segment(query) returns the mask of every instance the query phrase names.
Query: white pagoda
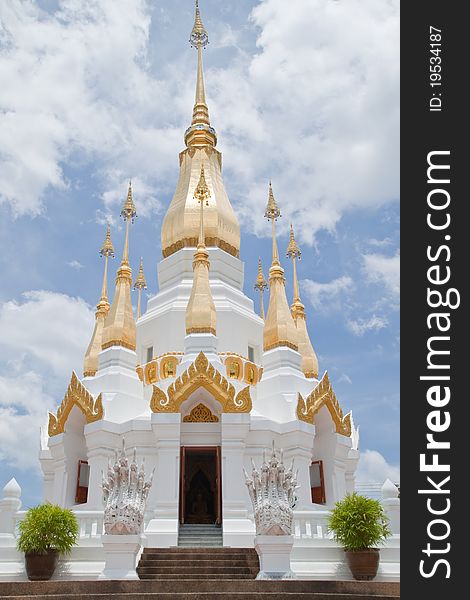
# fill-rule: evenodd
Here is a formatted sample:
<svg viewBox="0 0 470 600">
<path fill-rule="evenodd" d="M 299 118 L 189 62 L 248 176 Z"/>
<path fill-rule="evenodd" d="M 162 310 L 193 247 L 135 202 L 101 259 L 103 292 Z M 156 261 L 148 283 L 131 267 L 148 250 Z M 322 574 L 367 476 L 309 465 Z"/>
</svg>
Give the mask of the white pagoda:
<svg viewBox="0 0 470 600">
<path fill-rule="evenodd" d="M 353 488 L 358 457 L 358 435 L 350 413 L 344 415 L 326 372 L 319 376 L 317 359 L 307 330 L 305 309 L 300 297 L 295 265 L 300 253 L 292 228 L 287 253 L 293 265 L 294 298 L 290 306 L 286 296 L 285 276 L 276 240 L 276 220 L 282 216 L 270 183 L 265 216 L 272 222 L 272 260 L 267 283 L 260 265 L 255 287 L 261 298 L 261 316 L 255 312 L 253 300 L 244 293 L 244 265 L 240 258 L 240 226 L 223 183 L 216 133 L 210 122 L 204 87 L 202 52 L 209 39 L 196 5 L 196 16 L 190 39 L 198 54 L 195 101 L 191 123 L 184 135 L 185 147 L 179 155 L 180 175 L 161 229 L 162 257 L 158 263 L 158 292 L 148 300 L 146 311 L 141 314 L 141 291 L 147 287 L 142 262 L 134 286 L 138 292 L 137 317 L 131 304 L 132 272 L 129 260 L 129 233 L 136 213 L 131 184 L 121 214 L 126 224 L 125 241 L 111 305 L 108 299 L 108 259 L 114 255 L 109 228 L 101 252 L 105 260 L 103 286 L 96 312 L 96 323 L 84 361 L 83 378 L 73 372 L 63 400 L 42 434 L 40 460 L 44 477 L 44 499 L 75 510 L 102 511 L 102 475 L 124 438 L 126 447 L 135 449 L 140 463 L 144 458 L 147 471 L 156 470 L 147 505 L 145 532 L 149 546 L 178 546 L 178 534 L 184 524 L 207 524 L 219 529 L 224 546 L 252 547 L 255 531 L 250 498 L 245 484 L 244 469 L 251 471 L 251 458 L 259 465 L 265 448 L 283 448 L 285 460 L 295 459 L 298 485 L 295 511 L 316 511 L 330 507 Z M 269 305 L 265 316 L 262 300 L 269 282 Z"/>
</svg>

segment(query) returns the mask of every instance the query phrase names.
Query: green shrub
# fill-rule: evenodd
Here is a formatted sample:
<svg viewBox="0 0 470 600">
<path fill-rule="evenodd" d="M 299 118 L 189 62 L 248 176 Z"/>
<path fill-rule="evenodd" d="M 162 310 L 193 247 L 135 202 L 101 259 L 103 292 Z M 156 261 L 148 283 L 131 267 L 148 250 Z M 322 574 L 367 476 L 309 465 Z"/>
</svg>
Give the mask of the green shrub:
<svg viewBox="0 0 470 600">
<path fill-rule="evenodd" d="M 374 547 L 384 542 L 391 534 L 389 527 L 389 520 L 385 513 L 381 504 L 378 500 L 368 498 L 354 493 L 345 496 L 342 500 L 336 503 L 328 522 L 329 529 L 333 532 L 335 540 L 346 550 L 362 550 Z"/>
<path fill-rule="evenodd" d="M 18 550 L 25 553 L 30 553 L 45 554 L 50 550 L 56 550 L 61 554 L 68 554 L 76 543 L 79 529 L 77 519 L 72 511 L 50 503 L 46 503 L 29 509 L 26 514 L 24 519 L 19 523 L 19 537 L 17 543 Z"/>
</svg>

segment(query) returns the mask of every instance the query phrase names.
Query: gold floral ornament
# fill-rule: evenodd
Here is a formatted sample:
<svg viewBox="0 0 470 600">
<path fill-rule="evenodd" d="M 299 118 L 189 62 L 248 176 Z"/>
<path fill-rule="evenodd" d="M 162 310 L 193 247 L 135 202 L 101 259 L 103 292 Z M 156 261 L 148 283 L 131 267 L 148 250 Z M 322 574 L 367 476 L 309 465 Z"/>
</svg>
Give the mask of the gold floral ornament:
<svg viewBox="0 0 470 600">
<path fill-rule="evenodd" d="M 297 411 L 297 418 L 307 423 L 313 424 L 315 419 L 315 415 L 323 405 L 327 407 L 335 424 L 336 433 L 349 437 L 351 434 L 351 416 L 349 412 L 345 417 L 341 408 L 329 380 L 328 374 L 326 371 L 321 380 L 318 384 L 305 400 L 299 392 L 298 398 Z"/>
<path fill-rule="evenodd" d="M 211 410 L 203 404 L 199 402 L 191 411 L 189 415 L 187 415 L 183 418 L 183 422 L 201 422 L 206 423 L 219 422 L 219 418 L 211 412 Z"/>
<path fill-rule="evenodd" d="M 175 413 L 180 412 L 181 404 L 190 397 L 192 393 L 202 386 L 222 405 L 222 412 L 229 413 L 249 413 L 252 408 L 249 386 L 243 389 L 235 396 L 235 388 L 210 364 L 202 350 L 196 359 L 183 374 L 174 381 L 168 388 L 166 393 L 155 385 L 151 401 L 151 412 L 166 412 Z"/>
<path fill-rule="evenodd" d="M 84 415 L 87 423 L 91 423 L 103 418 L 102 393 L 95 399 L 80 381 L 75 372 L 72 372 L 72 376 L 66 393 L 57 411 L 56 415 L 49 413 L 48 433 L 51 437 L 64 432 L 65 425 L 69 415 L 74 405 L 80 409 Z"/>
</svg>

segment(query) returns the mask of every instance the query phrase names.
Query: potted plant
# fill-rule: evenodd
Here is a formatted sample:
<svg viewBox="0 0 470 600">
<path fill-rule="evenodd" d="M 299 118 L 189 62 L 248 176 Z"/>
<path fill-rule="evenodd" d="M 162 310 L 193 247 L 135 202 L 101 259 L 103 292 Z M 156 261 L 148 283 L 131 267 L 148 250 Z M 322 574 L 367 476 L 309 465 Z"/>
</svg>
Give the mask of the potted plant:
<svg viewBox="0 0 470 600">
<path fill-rule="evenodd" d="M 349 567 L 355 580 L 371 580 L 376 576 L 380 559 L 379 550 L 376 546 L 383 543 L 391 534 L 389 527 L 389 521 L 380 502 L 376 500 L 359 495 L 355 492 L 345 496 L 342 500 L 336 503 L 329 518 L 329 529 L 333 532 L 335 541 L 343 546 Z"/>
<path fill-rule="evenodd" d="M 30 508 L 27 512 L 24 519 L 19 523 L 19 535 L 17 543 L 18 550 L 25 553 L 25 563 L 28 579 L 33 581 L 50 579 L 57 565 L 60 554 L 68 554 L 76 543 L 78 532 L 78 522 L 73 512 L 69 509 L 65 509 L 49 503 L 45 503 L 36 507 Z"/>
</svg>

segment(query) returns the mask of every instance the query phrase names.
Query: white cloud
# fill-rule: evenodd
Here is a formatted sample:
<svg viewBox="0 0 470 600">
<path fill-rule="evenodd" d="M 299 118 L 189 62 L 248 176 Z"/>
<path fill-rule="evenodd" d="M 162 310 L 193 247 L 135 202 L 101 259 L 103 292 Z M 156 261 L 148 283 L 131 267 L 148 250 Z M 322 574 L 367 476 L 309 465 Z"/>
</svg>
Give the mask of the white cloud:
<svg viewBox="0 0 470 600">
<path fill-rule="evenodd" d="M 374 450 L 366 450 L 361 452 L 357 472 L 357 480 L 360 482 L 383 482 L 388 478 L 394 483 L 400 483 L 400 471 L 399 466 L 388 463 L 382 454 Z"/>
<path fill-rule="evenodd" d="M 72 369 L 80 371 L 84 354 L 93 328 L 93 312 L 83 300 L 56 293 L 43 291 L 32 291 L 24 294 L 22 302 L 8 301 L 0 304 L 0 362 L 2 366 L 0 376 L 0 459 L 13 467 L 24 469 L 32 467 L 38 468 L 37 459 L 39 448 L 39 427 L 45 424 L 47 411 L 56 408 L 63 397 Z"/>
<path fill-rule="evenodd" d="M 220 133 L 220 146 L 225 155 L 227 187 L 245 226 L 257 233 L 269 232 L 263 214 L 268 178 L 273 177 L 274 191 L 285 216 L 279 227 L 286 229 L 291 219 L 296 226 L 300 241 L 313 243 L 316 230 L 333 230 L 344 212 L 359 207 L 376 207 L 398 196 L 398 0 L 352 0 L 345 2 L 302 0 L 290 4 L 280 0 L 261 0 L 251 12 L 251 35 L 257 35 L 257 53 L 250 54 L 237 47 L 240 32 L 249 30 L 244 22 L 238 30 L 213 18 L 213 49 L 230 44 L 236 50 L 222 67 L 206 69 L 206 90 L 213 123 Z M 151 27 L 149 3 L 142 0 L 96 0 L 85 3 L 74 0 L 59 0 L 59 10 L 52 15 L 42 12 L 35 2 L 12 1 L 0 4 L 4 49 L 0 56 L 0 78 L 7 83 L 0 106 L 3 184 L 0 193 L 17 214 L 41 212 L 47 186 L 68 188 L 63 165 L 80 163 L 92 168 L 107 210 L 127 176 L 140 180 L 145 191 L 142 216 L 150 216 L 162 194 L 170 195 L 176 185 L 176 165 L 184 127 L 188 124 L 194 95 L 195 53 L 190 54 L 184 33 L 169 66 L 161 65 L 156 78 L 149 58 Z M 180 8 L 168 2 L 164 7 L 167 21 L 182 26 L 172 13 Z"/>
<path fill-rule="evenodd" d="M 0 330 L 2 334 L 0 342 L 0 358 L 6 360 L 13 356 L 23 356 L 26 362 L 40 365 L 59 377 L 69 374 L 73 364 L 79 368 L 93 328 L 93 312 L 84 300 L 46 291 L 31 291 L 23 294 L 24 302 L 8 301 L 0 305 Z"/>
<path fill-rule="evenodd" d="M 176 158 L 175 135 L 166 131 L 168 120 L 159 115 L 158 106 L 169 103 L 170 88 L 148 75 L 147 55 L 150 20 L 147 4 L 144 0 L 103 0 L 84 3 L 77 0 L 60 0 L 58 11 L 51 15 L 42 11 L 35 2 L 12 1 L 0 4 L 0 18 L 2 25 L 3 50 L 0 55 L 0 78 L 10 83 L 3 89 L 0 115 L 2 153 L 0 162 L 4 176 L 0 199 L 10 203 L 15 214 L 41 212 L 44 195 L 47 187 L 65 188 L 69 185 L 62 168 L 68 164 L 88 164 L 114 186 L 116 168 L 132 176 L 139 168 L 143 177 L 147 177 L 158 163 L 160 177 L 165 178 L 165 167 Z"/>
<path fill-rule="evenodd" d="M 260 30 L 257 42 L 259 52 L 233 74 L 219 73 L 216 102 L 217 116 L 225 127 L 236 135 L 227 140 L 224 132 L 223 145 L 229 144 L 230 160 L 229 168 L 237 171 L 237 182 L 246 185 L 241 212 L 248 222 L 255 218 L 254 229 L 268 231 L 262 221 L 262 209 L 266 194 L 266 181 L 271 175 L 275 194 L 287 219 L 280 226 L 286 228 L 292 218 L 303 241 L 311 242 L 316 231 L 323 228 L 332 230 L 343 212 L 358 207 L 376 207 L 398 196 L 398 64 L 396 58 L 398 34 L 398 0 L 352 0 L 348 2 L 328 2 L 324 0 L 299 0 L 293 4 L 281 0 L 264 0 L 252 11 L 252 21 Z"/>
<path fill-rule="evenodd" d="M 380 240 L 373 238 L 371 238 L 366 241 L 370 246 L 379 247 L 381 247 L 380 248 L 389 246 L 393 244 L 393 240 L 391 238 L 387 237 L 385 238 Z"/>
<path fill-rule="evenodd" d="M 85 266 L 77 260 L 74 260 L 67 262 L 67 265 L 73 269 L 77 270 L 81 270 Z"/>
<path fill-rule="evenodd" d="M 381 317 L 373 314 L 370 318 L 362 319 L 348 319 L 346 324 L 348 328 L 354 335 L 358 336 L 362 336 L 366 333 L 370 331 L 378 331 L 384 328 L 388 325 L 388 321 L 385 317 Z"/>
<path fill-rule="evenodd" d="M 372 253 L 363 255 L 363 267 L 369 281 L 384 285 L 394 300 L 398 300 L 400 289 L 400 256 L 398 252 L 392 257 L 376 253 Z"/>
<path fill-rule="evenodd" d="M 342 301 L 353 288 L 353 282 L 350 276 L 342 276 L 329 282 L 319 282 L 309 279 L 305 279 L 300 281 L 301 288 L 314 308 L 318 311 L 322 312 L 326 312 L 339 309 Z"/>
</svg>

